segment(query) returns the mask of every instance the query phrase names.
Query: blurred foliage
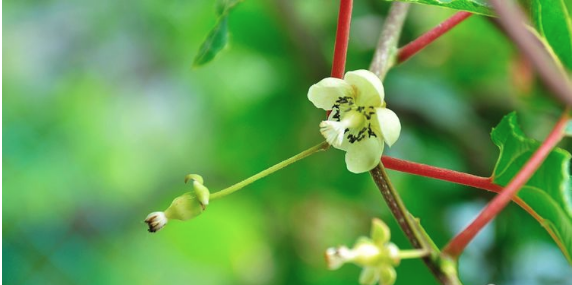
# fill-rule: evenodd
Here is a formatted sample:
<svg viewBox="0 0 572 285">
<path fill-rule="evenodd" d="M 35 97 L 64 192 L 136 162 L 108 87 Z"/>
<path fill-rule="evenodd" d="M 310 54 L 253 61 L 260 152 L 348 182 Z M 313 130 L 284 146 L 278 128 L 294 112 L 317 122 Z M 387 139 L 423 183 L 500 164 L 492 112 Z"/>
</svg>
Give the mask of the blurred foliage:
<svg viewBox="0 0 572 285">
<path fill-rule="evenodd" d="M 356 237 L 367 233 L 372 216 L 382 218 L 392 229 L 392 241 L 402 248 L 410 247 L 368 175 L 353 175 L 346 170 L 341 150 L 317 154 L 214 204 L 199 218 L 185 223 L 172 222 L 158 234 L 148 234 L 142 221 L 149 212 L 166 208 L 173 198 L 190 189 L 182 180 L 187 173 L 201 173 L 212 192 L 223 188 L 323 140 L 316 127 L 325 115 L 306 100 L 307 87 L 329 74 L 336 22 L 337 2 L 325 0 L 305 1 L 244 1 L 228 17 L 231 48 L 222 52 L 217 60 L 196 71 L 191 68 L 196 51 L 216 22 L 215 2 L 191 0 L 93 1 L 53 1 L 4 1 L 3 88 L 3 283 L 13 284 L 356 284 L 359 268 L 350 266 L 331 272 L 326 270 L 322 252 L 329 246 L 352 243 Z M 517 109 L 526 135 L 539 139 L 545 137 L 559 112 L 557 106 L 530 74 L 512 45 L 488 19 L 474 16 L 388 75 L 385 84 L 388 104 L 401 118 L 404 129 L 399 142 L 386 153 L 396 157 L 482 175 L 490 175 L 498 152 L 487 135 L 506 113 Z M 461 278 L 468 284 L 570 284 L 572 271 L 561 253 L 538 223 L 517 205 L 510 205 L 469 247 L 460 260 Z M 392 171 L 390 175 L 407 205 L 441 247 L 477 214 L 492 193 Z M 368 67 L 389 2 L 355 1 L 347 69 Z M 451 15 L 453 10 L 421 5 L 412 7 L 401 41 L 406 43 Z M 397 269 L 397 284 L 436 284 L 420 260 L 404 261 Z M 560 146 L 570 150 L 569 141 Z"/>
</svg>

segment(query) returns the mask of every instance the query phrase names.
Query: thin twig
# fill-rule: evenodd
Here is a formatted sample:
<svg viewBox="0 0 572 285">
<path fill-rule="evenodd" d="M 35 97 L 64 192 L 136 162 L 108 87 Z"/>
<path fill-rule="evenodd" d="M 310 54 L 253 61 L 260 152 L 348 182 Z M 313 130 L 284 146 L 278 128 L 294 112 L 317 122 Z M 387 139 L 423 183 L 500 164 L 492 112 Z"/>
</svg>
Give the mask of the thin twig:
<svg viewBox="0 0 572 285">
<path fill-rule="evenodd" d="M 396 49 L 404 21 L 406 17 L 409 7 L 409 3 L 393 3 L 390 10 L 381 32 L 374 56 L 370 66 L 370 70 L 383 80 L 388 70 L 395 63 L 395 55 Z"/>
</svg>

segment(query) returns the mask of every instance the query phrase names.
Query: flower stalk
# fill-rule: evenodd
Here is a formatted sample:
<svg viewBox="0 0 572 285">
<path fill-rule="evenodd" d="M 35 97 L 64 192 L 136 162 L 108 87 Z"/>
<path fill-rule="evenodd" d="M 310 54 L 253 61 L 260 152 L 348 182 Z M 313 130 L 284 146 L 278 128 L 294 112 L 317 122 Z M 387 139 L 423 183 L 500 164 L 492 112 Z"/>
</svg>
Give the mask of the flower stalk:
<svg viewBox="0 0 572 285">
<path fill-rule="evenodd" d="M 264 170 L 246 179 L 235 184 L 220 191 L 214 193 L 210 195 L 210 199 L 213 200 L 221 198 L 231 194 L 254 182 L 288 166 L 291 164 L 303 159 L 317 152 L 325 150 L 329 148 L 329 144 L 327 142 L 323 142 L 319 144 L 291 157 Z"/>
<path fill-rule="evenodd" d="M 317 152 L 325 150 L 330 146 L 326 141 L 319 144 L 256 174 L 242 181 L 215 193 L 211 194 L 207 187 L 203 185 L 204 181 L 200 175 L 192 174 L 185 176 L 185 183 L 192 180 L 192 184 L 194 191 L 185 193 L 174 199 L 170 206 L 164 212 L 154 212 L 148 215 L 145 220 L 149 228 L 149 232 L 153 233 L 158 231 L 164 227 L 171 219 L 184 221 L 197 217 L 205 211 L 211 200 L 216 200 L 231 194 L 258 180 L 267 176 L 293 163 L 303 159 Z"/>
</svg>

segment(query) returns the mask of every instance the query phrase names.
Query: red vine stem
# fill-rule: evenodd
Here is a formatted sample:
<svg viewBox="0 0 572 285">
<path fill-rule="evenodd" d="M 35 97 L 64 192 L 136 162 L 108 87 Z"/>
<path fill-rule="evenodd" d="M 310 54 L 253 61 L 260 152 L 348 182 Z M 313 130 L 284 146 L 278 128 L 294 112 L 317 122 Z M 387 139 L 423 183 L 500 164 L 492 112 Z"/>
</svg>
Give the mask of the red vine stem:
<svg viewBox="0 0 572 285">
<path fill-rule="evenodd" d="M 347 53 L 349 37 L 353 0 L 341 0 L 340 4 L 337 27 L 333 61 L 331 75 L 333 77 L 339 78 L 343 78 L 345 70 L 346 57 Z"/>
<path fill-rule="evenodd" d="M 503 187 L 493 183 L 491 178 L 477 176 L 465 173 L 418 163 L 412 162 L 391 157 L 384 156 L 382 158 L 382 162 L 386 168 L 402 172 L 421 176 L 445 181 L 464 185 L 497 193 L 502 192 Z M 525 202 L 517 196 L 513 196 L 512 200 L 529 214 L 543 226 L 558 246 L 566 252 L 565 247 L 553 230 L 544 223 L 544 219 Z"/>
<path fill-rule="evenodd" d="M 449 18 L 421 36 L 403 47 L 398 51 L 397 59 L 397 63 L 402 63 L 421 50 L 445 33 L 472 15 L 472 13 L 466 12 L 458 12 Z"/>
<path fill-rule="evenodd" d="M 478 233 L 483 227 L 487 224 L 505 207 L 540 166 L 550 152 L 563 137 L 565 128 L 569 117 L 567 108 L 562 117 L 556 124 L 551 132 L 543 143 L 522 168 L 519 172 L 509 183 L 500 194 L 495 197 L 485 208 L 469 226 L 451 240 L 448 245 L 444 248 L 443 253 L 448 255 L 454 259 L 458 258 L 468 244 Z"/>
<path fill-rule="evenodd" d="M 407 173 L 446 181 L 473 187 L 486 190 L 497 193 L 502 192 L 502 187 L 493 183 L 492 182 L 491 178 L 478 176 L 461 172 L 451 170 L 413 162 L 408 161 L 386 156 L 382 157 L 382 163 L 386 168 Z"/>
</svg>

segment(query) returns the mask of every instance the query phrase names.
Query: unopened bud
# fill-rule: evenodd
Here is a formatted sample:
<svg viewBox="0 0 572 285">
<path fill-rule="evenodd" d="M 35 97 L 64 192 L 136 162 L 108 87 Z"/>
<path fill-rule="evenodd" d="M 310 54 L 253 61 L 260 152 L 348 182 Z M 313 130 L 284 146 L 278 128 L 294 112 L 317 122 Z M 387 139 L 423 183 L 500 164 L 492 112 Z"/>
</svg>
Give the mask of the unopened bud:
<svg viewBox="0 0 572 285">
<path fill-rule="evenodd" d="M 165 226 L 167 224 L 168 220 L 164 212 L 153 212 L 146 217 L 145 221 L 148 225 L 149 227 L 148 231 L 153 233 L 159 230 Z"/>
<path fill-rule="evenodd" d="M 163 212 L 154 212 L 148 215 L 145 220 L 149 227 L 149 232 L 156 232 L 163 228 L 167 223 L 170 219 L 180 220 L 184 221 L 195 217 L 201 214 L 204 210 L 203 206 L 199 201 L 194 195 L 195 194 L 190 192 L 182 195 L 174 199 L 168 209 Z"/>
<path fill-rule="evenodd" d="M 400 251 L 396 245 L 390 242 L 390 230 L 384 222 L 378 219 L 373 219 L 371 233 L 371 237 L 360 237 L 351 249 L 344 246 L 326 249 L 326 259 L 329 269 L 333 270 L 339 268 L 345 263 L 353 263 L 363 268 L 359 278 L 359 283 L 363 285 L 372 285 L 378 282 L 381 285 L 393 285 L 396 279 L 396 270 L 393 268 L 399 264 L 402 258 L 420 258 L 428 254 L 423 250 L 418 250 Z"/>
<path fill-rule="evenodd" d="M 184 221 L 195 217 L 199 215 L 203 212 L 203 208 L 201 204 L 198 199 L 194 195 L 194 193 L 188 192 L 174 199 L 172 203 L 169 207 L 165 212 L 166 217 L 169 219 L 175 219 Z"/>
</svg>

